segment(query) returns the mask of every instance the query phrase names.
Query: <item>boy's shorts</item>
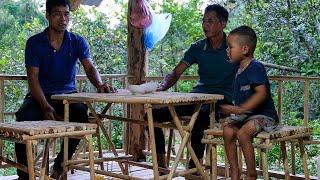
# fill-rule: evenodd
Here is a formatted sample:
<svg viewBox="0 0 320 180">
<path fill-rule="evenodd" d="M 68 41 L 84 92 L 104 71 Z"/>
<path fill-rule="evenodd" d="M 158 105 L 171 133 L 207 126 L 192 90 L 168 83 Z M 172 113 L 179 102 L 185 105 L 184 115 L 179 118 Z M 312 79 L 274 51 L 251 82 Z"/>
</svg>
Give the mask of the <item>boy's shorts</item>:
<svg viewBox="0 0 320 180">
<path fill-rule="evenodd" d="M 237 127 L 241 127 L 242 126 L 246 123 L 251 120 L 255 120 L 254 121 L 257 132 L 258 133 L 262 131 L 269 132 L 276 130 L 278 128 L 278 124 L 276 123 L 274 119 L 264 115 L 256 115 L 248 116 L 242 115 L 239 115 L 235 116 L 231 116 L 226 118 L 226 122 L 229 123 L 236 125 Z"/>
</svg>

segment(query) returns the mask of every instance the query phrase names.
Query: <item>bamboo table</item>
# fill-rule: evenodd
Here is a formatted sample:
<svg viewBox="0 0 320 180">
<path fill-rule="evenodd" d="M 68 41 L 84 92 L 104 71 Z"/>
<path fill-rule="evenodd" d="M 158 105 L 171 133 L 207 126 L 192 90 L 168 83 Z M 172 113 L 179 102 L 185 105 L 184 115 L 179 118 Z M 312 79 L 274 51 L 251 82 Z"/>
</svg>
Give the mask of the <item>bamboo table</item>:
<svg viewBox="0 0 320 180">
<path fill-rule="evenodd" d="M 96 131 L 97 125 L 88 123 L 71 123 L 59 121 L 49 120 L 45 120 L 41 121 L 26 121 L 22 122 L 0 123 L 0 139 L 8 140 L 20 143 L 26 144 L 26 148 L 28 167 L 10 160 L 0 155 L 0 160 L 29 174 L 29 179 L 31 180 L 35 179 L 35 175 L 40 177 L 41 180 L 50 178 L 46 174 L 46 170 L 47 160 L 49 153 L 49 145 L 50 139 L 54 138 L 69 137 L 85 137 L 89 144 L 92 144 L 92 136 Z M 42 163 L 41 167 L 40 172 L 34 171 L 34 161 L 32 149 L 33 142 L 41 139 L 46 139 L 42 159 Z M 94 179 L 94 170 L 93 151 L 91 146 L 89 146 L 89 157 L 90 175 L 91 179 Z M 64 164 L 68 164 L 68 160 L 64 160 Z M 64 148 L 64 153 L 67 152 L 67 148 Z"/>
<path fill-rule="evenodd" d="M 147 110 L 147 116 L 148 120 L 147 123 L 149 130 L 153 165 L 154 179 L 171 179 L 175 176 L 196 172 L 198 171 L 204 179 L 208 179 L 208 177 L 195 154 L 194 151 L 189 142 L 191 132 L 200 110 L 201 104 L 211 104 L 210 112 L 211 124 L 215 121 L 214 103 L 215 104 L 217 100 L 223 99 L 223 95 L 211 94 L 189 93 L 167 92 L 158 92 L 140 95 L 138 94 L 135 95 L 127 91 L 110 94 L 100 93 L 80 93 L 56 95 L 52 96 L 52 99 L 60 100 L 64 100 L 65 108 L 65 120 L 68 120 L 68 109 L 70 103 L 79 102 L 85 102 L 93 115 L 97 120 L 96 122 L 101 129 L 107 140 L 115 157 L 119 157 L 112 143 L 110 138 L 102 124 L 101 117 L 105 117 L 97 113 L 91 103 L 98 102 L 102 102 L 107 103 L 106 108 L 102 111 L 102 115 L 107 112 L 107 111 L 113 103 L 134 104 L 142 104 L 146 106 Z M 159 105 L 168 107 L 173 118 L 174 123 L 182 138 L 182 142 L 180 145 L 176 158 L 169 175 L 159 176 L 159 173 L 156 152 L 154 133 L 154 125 L 152 112 L 152 108 Z M 177 115 L 174 106 L 179 105 L 184 105 L 187 104 L 195 104 L 196 106 L 195 110 L 187 127 L 183 127 L 178 116 Z M 175 172 L 184 148 L 187 147 L 189 153 L 196 165 L 196 170 L 194 171 L 188 170 L 184 172 Z M 142 121 L 129 119 L 129 122 L 137 123 Z M 118 176 L 117 177 L 128 179 L 128 176 Z M 119 163 L 120 167 L 123 168 L 122 164 Z M 114 119 L 119 120 L 119 117 Z M 108 175 L 112 175 L 109 172 Z"/>
</svg>

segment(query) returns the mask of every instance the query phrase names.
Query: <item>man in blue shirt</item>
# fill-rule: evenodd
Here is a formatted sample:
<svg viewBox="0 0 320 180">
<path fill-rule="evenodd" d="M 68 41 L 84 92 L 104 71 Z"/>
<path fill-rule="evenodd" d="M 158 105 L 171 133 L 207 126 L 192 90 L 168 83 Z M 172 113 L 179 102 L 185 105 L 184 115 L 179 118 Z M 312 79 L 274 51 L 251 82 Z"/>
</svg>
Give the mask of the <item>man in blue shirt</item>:
<svg viewBox="0 0 320 180">
<path fill-rule="evenodd" d="M 99 74 L 93 64 L 88 44 L 84 38 L 66 30 L 69 21 L 70 5 L 68 0 L 47 0 L 46 5 L 46 15 L 49 25 L 44 31 L 29 38 L 26 44 L 25 55 L 25 63 L 27 71 L 28 83 L 30 91 L 26 96 L 22 105 L 16 114 L 17 121 L 31 121 L 48 119 L 57 120 L 63 120 L 64 108 L 62 101 L 51 100 L 52 94 L 71 93 L 76 92 L 76 81 L 77 61 L 80 60 L 88 78 L 93 85 L 97 88 L 98 92 L 114 92 L 117 90 L 103 83 Z M 85 104 L 80 103 L 70 104 L 70 122 L 88 122 L 87 108 Z M 59 178 L 62 171 L 63 151 L 63 143 L 60 152 L 55 160 L 51 177 L 55 179 Z M 22 164 L 27 165 L 25 145 L 16 143 L 15 149 L 18 162 Z M 72 156 L 79 142 L 79 139 L 70 139 L 69 144 L 69 159 Z M 16 170 L 20 179 L 27 180 L 29 175 L 20 170 Z"/>
<path fill-rule="evenodd" d="M 198 72 L 200 79 L 198 83 L 191 92 L 198 93 L 223 94 L 226 99 L 217 102 L 217 107 L 221 104 L 231 104 L 232 100 L 232 85 L 236 70 L 237 65 L 229 62 L 226 52 L 227 45 L 226 40 L 226 36 L 223 30 L 226 27 L 228 19 L 228 13 L 225 8 L 217 4 L 213 4 L 206 7 L 202 23 L 203 31 L 206 38 L 195 42 L 185 53 L 184 57 L 174 69 L 173 72 L 165 77 L 159 89 L 161 91 L 166 90 L 175 84 L 185 70 L 190 66 L 194 64 L 198 64 Z M 210 123 L 209 112 L 209 105 L 203 105 L 193 128 L 191 138 L 191 144 L 198 158 L 202 158 L 204 153 L 205 145 L 200 142 L 203 136 L 203 131 L 208 128 Z M 155 128 L 156 147 L 158 163 L 160 167 L 166 167 L 165 157 L 165 149 L 164 136 L 162 130 L 159 128 Z M 160 122 L 172 119 L 171 115 L 167 108 L 163 108 L 159 109 L 154 109 L 153 112 L 154 120 Z M 181 116 L 191 115 L 196 107 L 192 105 L 180 106 L 175 107 L 177 114 Z M 191 159 L 189 163 L 189 168 L 195 167 L 194 163 Z M 219 118 L 220 114 L 217 110 L 216 118 Z"/>
</svg>

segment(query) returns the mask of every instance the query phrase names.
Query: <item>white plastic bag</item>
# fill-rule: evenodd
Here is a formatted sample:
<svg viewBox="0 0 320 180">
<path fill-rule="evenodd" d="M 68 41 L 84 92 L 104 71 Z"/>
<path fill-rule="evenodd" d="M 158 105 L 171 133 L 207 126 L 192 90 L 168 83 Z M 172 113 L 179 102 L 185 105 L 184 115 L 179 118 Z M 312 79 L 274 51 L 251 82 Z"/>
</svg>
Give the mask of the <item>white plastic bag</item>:
<svg viewBox="0 0 320 180">
<path fill-rule="evenodd" d="M 144 45 L 147 51 L 150 51 L 155 45 L 158 42 L 163 38 L 169 29 L 172 18 L 172 15 L 168 13 L 160 14 L 153 13 L 151 9 L 152 17 L 152 22 L 150 26 L 145 29 L 144 34 Z"/>
</svg>

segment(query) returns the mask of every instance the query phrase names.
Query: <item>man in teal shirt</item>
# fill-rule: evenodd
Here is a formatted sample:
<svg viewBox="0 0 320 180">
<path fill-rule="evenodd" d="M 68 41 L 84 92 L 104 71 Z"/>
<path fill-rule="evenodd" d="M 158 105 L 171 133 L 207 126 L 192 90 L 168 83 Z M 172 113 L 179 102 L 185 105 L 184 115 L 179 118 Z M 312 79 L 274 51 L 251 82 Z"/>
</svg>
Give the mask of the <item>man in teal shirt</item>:
<svg viewBox="0 0 320 180">
<path fill-rule="evenodd" d="M 228 13 L 225 8 L 217 4 L 213 4 L 206 7 L 202 23 L 203 31 L 206 37 L 207 38 L 195 42 L 185 53 L 183 58 L 170 74 L 166 76 L 158 90 L 161 91 L 167 90 L 175 84 L 185 70 L 190 66 L 194 64 L 198 64 L 198 74 L 200 78 L 198 83 L 191 92 L 200 93 L 221 94 L 225 96 L 225 99 L 217 102 L 217 107 L 222 104 L 231 104 L 232 100 L 232 85 L 236 72 L 237 65 L 230 63 L 226 52 L 227 46 L 226 39 L 226 35 L 223 31 L 227 24 L 228 18 Z M 204 153 L 205 145 L 201 143 L 204 130 L 209 128 L 210 121 L 209 114 L 209 105 L 203 105 L 193 128 L 191 139 L 191 144 L 198 158 L 202 158 Z M 155 132 L 157 156 L 158 162 L 160 167 L 166 167 L 165 156 L 165 142 L 163 133 L 160 128 L 155 128 Z M 160 122 L 172 119 L 171 115 L 167 108 L 161 108 L 159 109 L 153 109 L 154 121 Z M 187 105 L 183 106 L 176 106 L 175 109 L 179 116 L 191 115 L 193 113 L 195 106 L 193 105 Z M 189 163 L 189 168 L 196 167 L 191 159 Z M 216 112 L 216 118 L 220 118 L 219 108 Z"/>
</svg>

